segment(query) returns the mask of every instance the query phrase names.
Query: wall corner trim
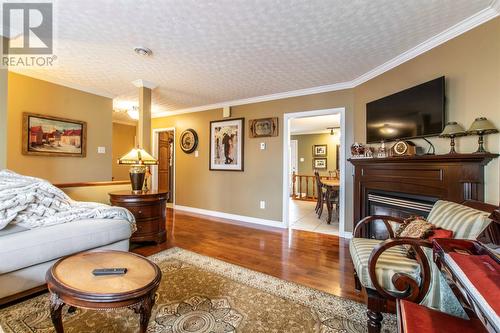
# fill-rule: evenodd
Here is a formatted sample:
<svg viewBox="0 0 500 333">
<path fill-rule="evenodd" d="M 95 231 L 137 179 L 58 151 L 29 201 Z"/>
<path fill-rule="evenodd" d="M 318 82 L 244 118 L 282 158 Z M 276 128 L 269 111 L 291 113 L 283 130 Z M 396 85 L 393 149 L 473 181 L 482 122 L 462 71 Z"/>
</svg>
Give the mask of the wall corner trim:
<svg viewBox="0 0 500 333">
<path fill-rule="evenodd" d="M 286 228 L 285 224 L 280 221 L 270 220 L 241 215 L 233 214 L 217 211 L 209 210 L 198 208 L 186 206 L 178 205 L 174 205 L 174 209 L 198 214 L 238 221 L 267 226 L 281 228 Z"/>
</svg>

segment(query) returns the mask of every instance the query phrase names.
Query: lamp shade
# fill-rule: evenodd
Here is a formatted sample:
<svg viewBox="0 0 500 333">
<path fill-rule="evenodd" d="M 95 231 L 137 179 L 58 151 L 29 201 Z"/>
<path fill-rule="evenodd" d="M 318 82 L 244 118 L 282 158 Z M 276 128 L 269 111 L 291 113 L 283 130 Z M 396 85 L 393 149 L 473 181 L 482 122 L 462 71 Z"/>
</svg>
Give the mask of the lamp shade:
<svg viewBox="0 0 500 333">
<path fill-rule="evenodd" d="M 137 148 L 135 148 L 123 156 L 118 160 L 118 164 L 135 165 L 154 165 L 158 164 L 157 160 L 148 153 L 143 149 Z"/>
<path fill-rule="evenodd" d="M 480 118 L 476 118 L 470 127 L 467 132 L 470 134 L 488 134 L 497 133 L 498 131 L 491 121 L 484 117 L 478 117 Z"/>
<path fill-rule="evenodd" d="M 456 122 L 448 122 L 442 132 L 439 136 L 442 137 L 454 137 L 463 136 L 467 134 L 462 126 Z"/>
</svg>

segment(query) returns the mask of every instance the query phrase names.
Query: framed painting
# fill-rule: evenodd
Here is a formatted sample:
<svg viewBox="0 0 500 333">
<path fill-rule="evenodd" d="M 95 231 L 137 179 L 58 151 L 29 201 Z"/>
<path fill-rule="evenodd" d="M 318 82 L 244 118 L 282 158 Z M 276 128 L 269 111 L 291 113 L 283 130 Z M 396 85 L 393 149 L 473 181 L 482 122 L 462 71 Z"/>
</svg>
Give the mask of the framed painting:
<svg viewBox="0 0 500 333">
<path fill-rule="evenodd" d="M 238 118 L 236 119 L 218 121 L 210 121 L 210 134 L 209 169 L 216 171 L 244 171 L 244 118 Z"/>
<path fill-rule="evenodd" d="M 328 146 L 325 144 L 321 144 L 319 145 L 313 145 L 313 156 L 320 157 L 326 157 L 327 155 L 327 150 Z"/>
<path fill-rule="evenodd" d="M 250 138 L 270 137 L 274 137 L 278 136 L 278 123 L 279 121 L 277 116 L 272 118 L 267 118 L 255 119 L 249 120 L 250 134 Z"/>
<path fill-rule="evenodd" d="M 53 156 L 82 157 L 86 157 L 86 136 L 87 126 L 86 122 L 82 121 L 31 113 L 23 113 L 23 125 L 22 140 L 23 144 L 22 153 L 26 155 Z"/>
<path fill-rule="evenodd" d="M 313 161 L 313 169 L 326 170 L 327 168 L 327 158 L 314 158 Z"/>
</svg>

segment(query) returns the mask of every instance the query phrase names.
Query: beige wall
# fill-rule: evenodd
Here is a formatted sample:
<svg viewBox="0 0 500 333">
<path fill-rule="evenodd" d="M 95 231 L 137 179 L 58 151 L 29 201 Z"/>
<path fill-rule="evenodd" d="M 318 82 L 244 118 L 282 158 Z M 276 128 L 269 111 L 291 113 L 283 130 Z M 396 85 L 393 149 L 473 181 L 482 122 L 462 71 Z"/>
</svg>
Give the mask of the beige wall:
<svg viewBox="0 0 500 333">
<path fill-rule="evenodd" d="M 7 152 L 7 96 L 8 76 L 7 69 L 0 68 L 0 169 L 6 168 Z"/>
<path fill-rule="evenodd" d="M 448 119 L 458 121 L 468 127 L 476 116 L 487 116 L 500 128 L 500 22 L 497 18 L 414 59 L 365 83 L 354 89 L 278 100 L 232 107 L 232 116 L 249 119 L 261 117 L 280 116 L 280 137 L 261 139 L 249 139 L 247 134 L 245 138 L 245 172 L 208 171 L 208 155 L 209 121 L 222 119 L 222 110 L 215 110 L 181 115 L 153 120 L 153 128 L 177 127 L 177 137 L 184 129 L 192 127 L 198 132 L 200 139 L 200 158 L 182 153 L 176 144 L 176 178 L 176 204 L 193 207 L 280 221 L 282 217 L 282 163 L 283 145 L 282 130 L 284 113 L 342 107 L 346 108 L 346 148 L 356 141 L 364 142 L 365 138 L 365 104 L 370 101 L 443 75 L 447 76 Z M 499 165 L 496 159 L 486 167 L 486 201 L 499 204 Z M 346 230 L 352 230 L 352 166 L 346 163 Z M 474 150 L 477 137 L 459 138 L 458 149 L 462 152 L 469 152 Z M 500 149 L 499 134 L 487 137 L 488 148 L 497 153 Z M 434 138 L 438 154 L 448 150 L 448 141 Z M 267 210 L 258 209 L 259 200 L 267 200 Z M 259 150 L 259 142 L 267 142 L 267 150 Z"/>
<path fill-rule="evenodd" d="M 292 135 L 290 139 L 297 140 L 298 148 L 298 174 L 307 175 L 313 175 L 315 170 L 313 168 L 313 146 L 325 144 L 327 145 L 327 170 L 317 170 L 322 175 L 328 176 L 328 171 L 336 171 L 336 145 L 340 144 L 338 135 L 332 135 L 328 134 L 314 134 Z M 303 162 L 299 159 L 304 158 Z"/>
<path fill-rule="evenodd" d="M 95 181 L 111 181 L 112 109 L 112 100 L 107 98 L 80 91 L 48 82 L 9 72 L 8 111 L 8 140 L 7 167 L 12 170 L 24 174 L 44 178 L 55 183 Z M 86 158 L 70 157 L 25 156 L 21 154 L 22 136 L 22 112 L 29 112 L 68 118 L 87 122 L 87 154 Z M 97 146 L 104 146 L 107 154 L 97 154 Z"/>
<path fill-rule="evenodd" d="M 282 221 L 282 191 L 283 183 L 282 179 L 283 159 L 283 113 L 288 112 L 295 112 L 345 107 L 348 115 L 352 114 L 353 97 L 351 91 L 338 91 L 333 92 L 232 107 L 231 112 L 232 118 L 245 117 L 244 163 L 245 167 L 245 172 L 209 171 L 209 159 L 208 155 L 209 145 L 209 121 L 222 119 L 222 109 L 186 114 L 165 118 L 153 119 L 153 128 L 176 127 L 176 204 L 186 206 L 278 221 Z M 276 116 L 280 117 L 280 132 L 278 137 L 254 139 L 248 137 L 248 119 Z M 192 154 L 187 155 L 180 150 L 178 143 L 180 133 L 187 128 L 192 128 L 197 131 L 199 138 L 199 157 L 197 158 Z M 266 200 L 266 210 L 259 209 L 259 200 Z M 266 150 L 259 150 L 260 142 L 266 142 Z M 348 137 L 353 132 L 348 129 Z"/>
<path fill-rule="evenodd" d="M 97 202 L 106 204 L 110 204 L 109 199 L 109 192 L 131 190 L 131 184 L 122 184 L 120 185 L 111 185 L 91 186 L 71 187 L 61 189 L 71 198 L 78 201 Z"/>
<path fill-rule="evenodd" d="M 447 117 L 448 121 L 456 121 L 460 123 L 467 129 L 476 117 L 485 116 L 491 120 L 500 129 L 500 18 L 497 18 L 462 35 L 359 86 L 355 90 L 355 136 L 357 141 L 365 142 L 365 135 L 366 103 L 420 83 L 442 76 L 446 76 Z M 490 203 L 499 204 L 499 160 L 495 159 L 486 166 L 485 171 L 486 180 L 485 189 L 485 200 Z M 459 152 L 473 152 L 477 147 L 477 136 L 457 138 L 457 148 Z M 486 136 L 487 146 L 490 151 L 498 153 L 500 149 L 500 134 Z M 437 154 L 447 153 L 449 149 L 449 140 L 437 138 L 430 139 L 435 145 Z M 414 140 L 418 145 L 427 146 L 422 140 Z"/>
<path fill-rule="evenodd" d="M 113 130 L 112 141 L 112 174 L 113 180 L 129 180 L 129 168 L 125 165 L 120 165 L 116 162 L 120 157 L 124 155 L 134 148 L 136 139 L 136 126 L 116 123 L 113 123 L 112 130 Z"/>
</svg>

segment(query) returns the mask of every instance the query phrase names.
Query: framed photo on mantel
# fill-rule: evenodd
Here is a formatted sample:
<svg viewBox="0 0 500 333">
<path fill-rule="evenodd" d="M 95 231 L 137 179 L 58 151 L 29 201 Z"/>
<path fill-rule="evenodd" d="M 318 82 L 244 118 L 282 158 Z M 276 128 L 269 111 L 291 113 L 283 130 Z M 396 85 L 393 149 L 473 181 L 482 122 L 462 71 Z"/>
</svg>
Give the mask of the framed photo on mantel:
<svg viewBox="0 0 500 333">
<path fill-rule="evenodd" d="M 209 170 L 228 171 L 244 171 L 244 118 L 236 118 L 238 119 L 233 119 L 218 121 L 210 121 L 210 141 L 209 164 Z"/>
<path fill-rule="evenodd" d="M 82 121 L 50 116 L 31 113 L 23 113 L 22 153 L 26 155 L 53 156 L 78 157 L 86 157 L 86 136 L 87 126 L 86 122 Z"/>
</svg>

